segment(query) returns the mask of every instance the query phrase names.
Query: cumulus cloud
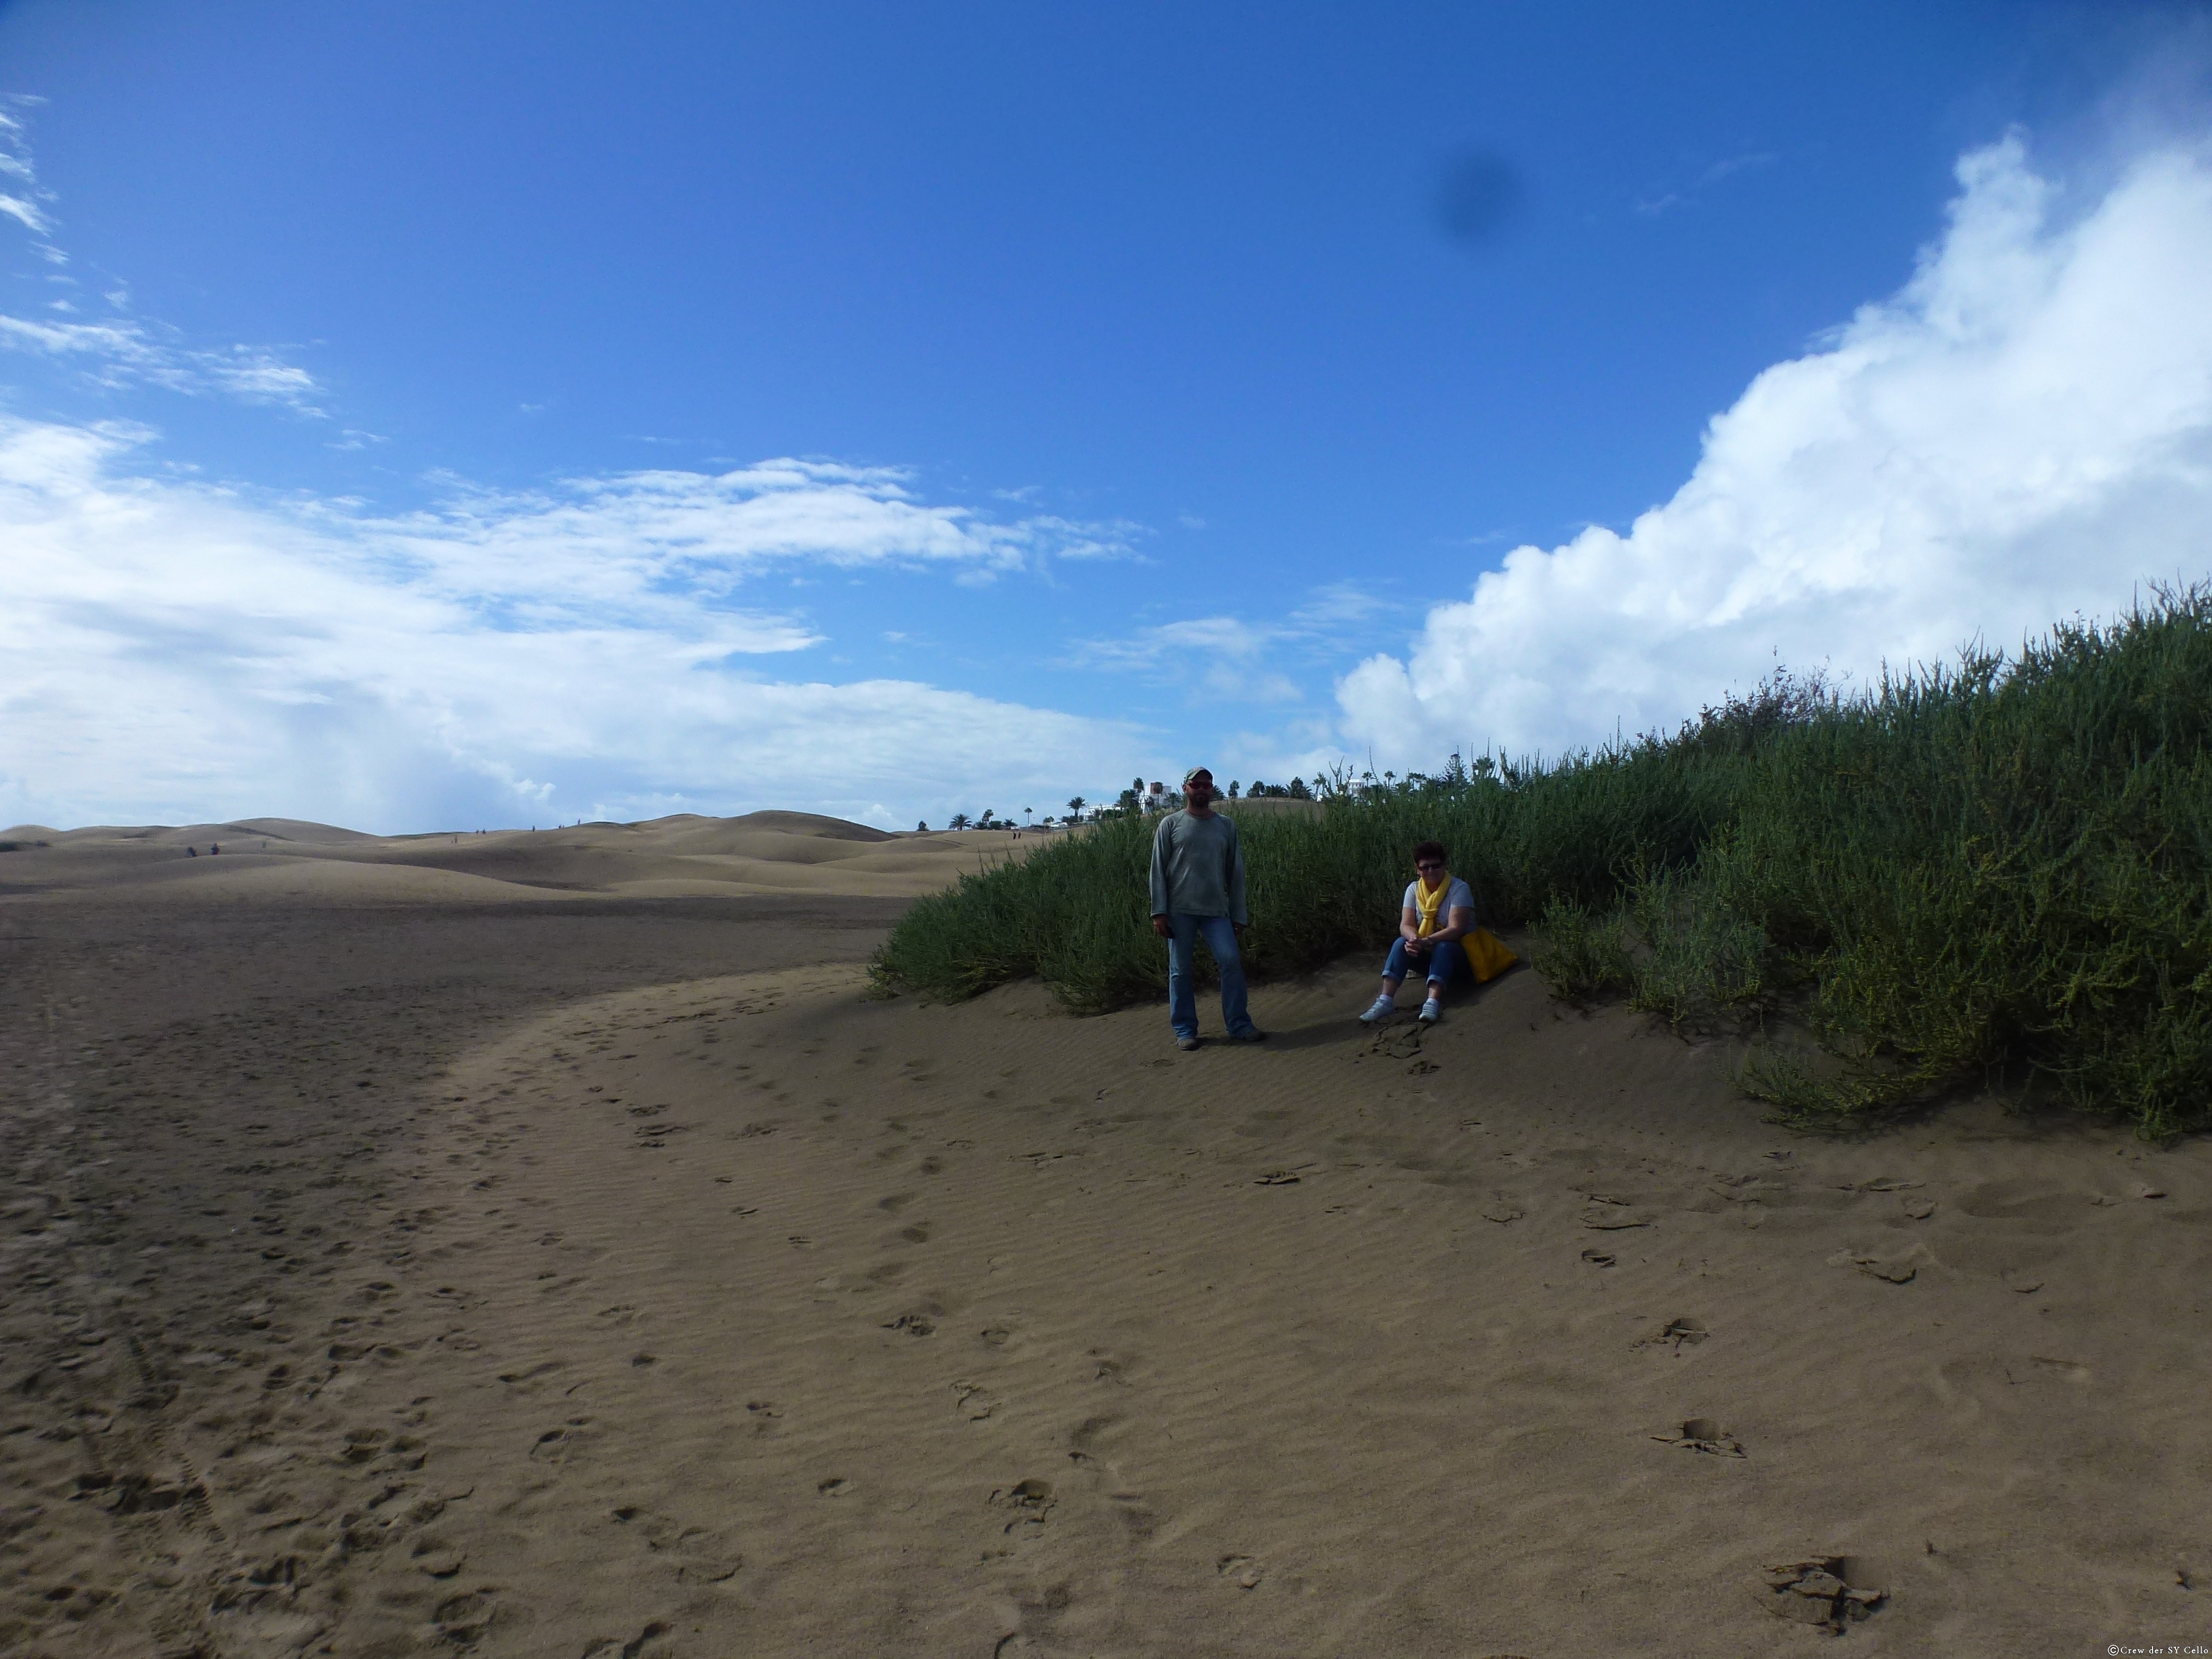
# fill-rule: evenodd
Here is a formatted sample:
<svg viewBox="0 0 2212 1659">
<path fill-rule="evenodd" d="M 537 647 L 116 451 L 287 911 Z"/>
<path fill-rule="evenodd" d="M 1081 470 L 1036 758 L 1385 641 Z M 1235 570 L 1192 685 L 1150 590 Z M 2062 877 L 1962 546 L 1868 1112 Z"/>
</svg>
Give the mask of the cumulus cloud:
<svg viewBox="0 0 2212 1659">
<path fill-rule="evenodd" d="M 1865 307 L 1811 353 L 1767 369 L 1708 428 L 1698 466 L 1673 499 L 1640 516 L 1626 535 L 1597 526 L 1552 550 L 1522 545 L 1475 581 L 1471 599 L 1434 607 L 1407 657 L 1370 657 L 1338 684 L 1344 740 L 1400 765 L 1430 763 L 1462 737 L 1514 751 L 1560 749 L 1674 723 L 1728 686 L 1747 684 L 1777 661 L 1869 678 L 1884 667 L 1942 660 L 1972 638 L 2004 647 L 2063 617 L 2124 610 L 2144 580 L 2202 575 L 2212 550 L 2212 169 L 2203 148 L 2172 143 L 2138 156 L 2095 200 L 2080 204 L 2033 170 L 2017 137 L 1964 156 L 1947 228 L 1896 295 Z"/>
<path fill-rule="evenodd" d="M 128 459 L 154 435 L 142 427 L 0 422 L 0 822 L 182 821 L 270 811 L 384 830 L 806 803 L 894 823 L 1085 782 L 1045 774 L 1072 753 L 1111 776 L 1137 769 L 1145 747 L 1133 729 L 896 679 L 842 684 L 770 678 L 762 668 L 820 641 L 807 620 L 738 605 L 741 577 L 775 561 L 995 568 L 1052 547 L 1054 533 L 918 501 L 894 473 L 782 460 L 719 477 L 660 472 L 577 482 L 538 495 L 466 494 L 438 511 L 380 518 L 325 500 L 259 500 L 234 490 L 131 474 Z"/>
</svg>

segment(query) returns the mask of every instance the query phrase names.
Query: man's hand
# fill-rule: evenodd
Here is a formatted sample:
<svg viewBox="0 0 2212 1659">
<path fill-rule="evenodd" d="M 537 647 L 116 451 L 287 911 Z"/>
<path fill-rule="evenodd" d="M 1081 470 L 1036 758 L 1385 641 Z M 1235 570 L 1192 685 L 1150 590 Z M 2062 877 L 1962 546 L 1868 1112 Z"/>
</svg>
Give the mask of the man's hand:
<svg viewBox="0 0 2212 1659">
<path fill-rule="evenodd" d="M 1164 939 L 1172 938 L 1172 931 L 1168 917 L 1164 915 L 1153 915 L 1151 919 L 1151 925 L 1156 934 Z"/>
</svg>

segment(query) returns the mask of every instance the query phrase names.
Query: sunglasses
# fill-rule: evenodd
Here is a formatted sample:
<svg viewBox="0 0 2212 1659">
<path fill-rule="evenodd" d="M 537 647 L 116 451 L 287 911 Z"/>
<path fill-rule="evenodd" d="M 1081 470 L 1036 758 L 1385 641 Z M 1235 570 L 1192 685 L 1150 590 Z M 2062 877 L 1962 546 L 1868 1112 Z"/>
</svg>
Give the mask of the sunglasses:
<svg viewBox="0 0 2212 1659">
<path fill-rule="evenodd" d="M 1424 871 L 1444 869 L 1445 866 L 1442 860 L 1423 860 L 1417 863 L 1417 869 Z"/>
</svg>

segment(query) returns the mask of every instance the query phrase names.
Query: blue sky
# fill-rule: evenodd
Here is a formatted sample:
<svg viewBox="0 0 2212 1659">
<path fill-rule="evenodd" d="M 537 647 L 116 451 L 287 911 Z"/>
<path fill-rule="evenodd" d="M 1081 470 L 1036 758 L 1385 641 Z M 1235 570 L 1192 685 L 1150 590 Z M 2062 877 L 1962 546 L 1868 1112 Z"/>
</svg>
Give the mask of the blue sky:
<svg viewBox="0 0 2212 1659">
<path fill-rule="evenodd" d="M 18 545 L 0 699 L 0 817 L 58 823 L 288 813 L 385 829 L 799 805 L 893 823 L 1099 794 L 1205 758 L 1225 776 L 1435 761 L 1453 744 L 1551 750 L 1675 719 L 1780 659 L 1854 674 L 2124 603 L 2143 579 L 2204 574 L 2207 290 L 2202 8 L 1977 4 L 1016 8 L 15 3 L 0 10 L 11 170 L 0 179 L 0 529 Z"/>
</svg>

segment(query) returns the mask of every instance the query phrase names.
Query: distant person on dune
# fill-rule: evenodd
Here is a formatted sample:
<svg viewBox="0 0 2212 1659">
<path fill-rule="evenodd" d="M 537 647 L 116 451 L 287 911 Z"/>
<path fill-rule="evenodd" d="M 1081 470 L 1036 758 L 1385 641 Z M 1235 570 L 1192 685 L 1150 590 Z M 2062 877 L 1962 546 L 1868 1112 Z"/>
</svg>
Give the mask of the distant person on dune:
<svg viewBox="0 0 2212 1659">
<path fill-rule="evenodd" d="M 1467 882 L 1449 874 L 1446 849 L 1439 842 L 1427 841 L 1414 848 L 1415 878 L 1404 891 L 1399 933 L 1383 966 L 1381 993 L 1359 1018 L 1370 1025 L 1394 1013 L 1397 992 L 1411 969 L 1425 966 L 1427 996 L 1418 1016 L 1424 1024 L 1440 1018 L 1442 994 L 1455 974 L 1470 970 L 1479 981 L 1486 981 L 1517 959 L 1488 932 L 1475 926 L 1473 893 Z"/>
<path fill-rule="evenodd" d="M 1249 924 L 1245 872 L 1236 823 L 1211 810 L 1215 795 L 1211 771 L 1200 766 L 1188 772 L 1183 779 L 1184 808 L 1164 817 L 1154 836 L 1150 874 L 1152 927 L 1170 945 L 1170 1022 L 1179 1049 L 1199 1047 L 1194 978 L 1196 939 L 1202 937 L 1219 970 L 1224 1024 L 1231 1041 L 1257 1042 L 1264 1036 L 1250 1019 L 1238 937 Z"/>
</svg>

